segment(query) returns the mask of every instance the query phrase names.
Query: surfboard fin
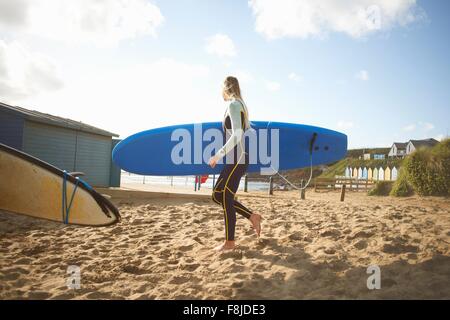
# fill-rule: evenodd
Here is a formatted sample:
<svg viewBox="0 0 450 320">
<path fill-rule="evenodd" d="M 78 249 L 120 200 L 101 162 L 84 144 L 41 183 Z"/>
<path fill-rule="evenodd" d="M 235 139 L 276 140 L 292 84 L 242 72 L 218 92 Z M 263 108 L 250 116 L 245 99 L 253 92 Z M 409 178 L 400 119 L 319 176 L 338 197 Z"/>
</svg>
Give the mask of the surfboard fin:
<svg viewBox="0 0 450 320">
<path fill-rule="evenodd" d="M 69 174 L 75 177 L 78 177 L 83 176 L 86 174 L 83 172 L 69 172 Z"/>
<path fill-rule="evenodd" d="M 314 144 L 316 140 L 317 136 L 317 134 L 318 133 L 314 132 L 312 137 L 310 141 L 309 149 L 310 155 L 312 155 Z"/>
</svg>

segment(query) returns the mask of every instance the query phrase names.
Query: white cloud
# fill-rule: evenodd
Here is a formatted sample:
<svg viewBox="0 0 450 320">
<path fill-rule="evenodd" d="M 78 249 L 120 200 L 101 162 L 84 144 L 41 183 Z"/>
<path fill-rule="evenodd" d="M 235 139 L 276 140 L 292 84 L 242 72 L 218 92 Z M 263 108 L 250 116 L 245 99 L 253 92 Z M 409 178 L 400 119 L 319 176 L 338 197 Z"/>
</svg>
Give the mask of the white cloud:
<svg viewBox="0 0 450 320">
<path fill-rule="evenodd" d="M 0 1 L 0 26 L 11 27 L 20 27 L 26 23 L 27 9 L 27 0 L 16 0 L 12 1 Z"/>
<path fill-rule="evenodd" d="M 349 129 L 354 127 L 354 123 L 350 121 L 339 121 L 337 125 L 339 127 L 337 128 L 344 129 Z"/>
<path fill-rule="evenodd" d="M 267 81 L 266 84 L 266 89 L 271 92 L 275 92 L 280 90 L 281 86 L 278 82 L 271 81 Z"/>
<path fill-rule="evenodd" d="M 293 81 L 298 82 L 302 80 L 301 76 L 300 76 L 297 74 L 293 72 L 291 72 L 288 76 L 289 79 Z"/>
<path fill-rule="evenodd" d="M 416 128 L 416 124 L 410 124 L 404 127 L 403 128 L 404 131 L 410 132 L 415 130 Z"/>
<path fill-rule="evenodd" d="M 424 18 L 425 14 L 423 10 L 416 5 L 416 0 L 348 0 L 344 1 L 328 0 L 250 0 L 249 4 L 255 17 L 255 30 L 270 39 L 285 37 L 294 37 L 307 38 L 313 36 L 322 36 L 330 32 L 341 32 L 355 38 L 361 37 L 379 30 L 387 30 L 397 25 L 403 26 Z"/>
<path fill-rule="evenodd" d="M 419 123 L 423 128 L 426 131 L 430 131 L 434 129 L 435 128 L 434 124 L 427 122 L 419 122 Z"/>
<path fill-rule="evenodd" d="M 37 53 L 28 51 L 28 49 L 17 42 L 7 43 L 0 39 L 0 96 L 7 101 L 15 99 L 20 99 L 35 96 L 43 92 L 57 90 L 62 88 L 63 84 L 58 75 L 55 64 L 49 58 Z"/>
<path fill-rule="evenodd" d="M 117 67 L 98 74 L 94 69 L 83 78 L 71 79 L 70 85 L 65 86 L 62 90 L 21 101 L 19 105 L 32 106 L 40 111 L 82 121 L 120 134 L 124 137 L 136 132 L 151 128 L 180 123 L 205 122 L 221 119 L 224 111 L 220 89 L 216 85 L 219 80 L 212 77 L 210 70 L 207 66 L 203 65 L 190 64 L 169 58 L 163 58 L 150 63 L 136 64 L 125 67 Z"/>
<path fill-rule="evenodd" d="M 0 4 L 0 9 L 8 9 L 4 14 L 0 14 L 1 19 L 3 15 L 8 16 L 8 23 L 2 23 L 5 30 L 16 31 L 12 28 L 9 30 L 8 26 L 20 26 L 26 31 L 32 34 L 68 43 L 85 43 L 103 46 L 115 45 L 123 40 L 147 35 L 156 36 L 156 29 L 165 20 L 158 7 L 145 0 L 99 0 L 95 1 L 89 0 L 21 0 L 19 1 L 9 1 L 7 6 Z M 9 13 L 13 13 L 12 17 Z"/>
<path fill-rule="evenodd" d="M 362 81 L 368 81 L 369 79 L 369 74 L 367 70 L 361 70 L 355 74 L 355 78 Z"/>
<path fill-rule="evenodd" d="M 429 122 L 424 122 L 418 121 L 420 122 L 410 124 L 404 127 L 403 130 L 408 132 L 413 131 L 417 129 L 427 132 L 432 130 L 435 128 L 434 124 L 433 124 Z"/>
<path fill-rule="evenodd" d="M 234 44 L 232 40 L 228 35 L 222 34 L 216 34 L 206 39 L 207 43 L 205 47 L 206 52 L 210 54 L 216 55 L 222 58 L 225 57 L 233 57 L 237 55 L 237 52 Z"/>
</svg>

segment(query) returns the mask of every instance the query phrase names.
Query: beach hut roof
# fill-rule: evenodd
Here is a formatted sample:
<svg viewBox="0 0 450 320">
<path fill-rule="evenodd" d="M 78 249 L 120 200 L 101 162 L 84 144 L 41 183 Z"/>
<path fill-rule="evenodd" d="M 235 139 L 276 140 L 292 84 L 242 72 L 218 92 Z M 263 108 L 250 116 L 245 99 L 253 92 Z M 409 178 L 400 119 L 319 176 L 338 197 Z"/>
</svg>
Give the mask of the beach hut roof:
<svg viewBox="0 0 450 320">
<path fill-rule="evenodd" d="M 36 111 L 35 110 L 31 110 L 16 106 L 13 106 L 0 102 L 0 110 L 26 119 L 31 121 L 62 127 L 100 135 L 112 137 L 117 137 L 120 135 L 113 133 L 109 132 L 87 124 L 77 121 Z"/>
</svg>

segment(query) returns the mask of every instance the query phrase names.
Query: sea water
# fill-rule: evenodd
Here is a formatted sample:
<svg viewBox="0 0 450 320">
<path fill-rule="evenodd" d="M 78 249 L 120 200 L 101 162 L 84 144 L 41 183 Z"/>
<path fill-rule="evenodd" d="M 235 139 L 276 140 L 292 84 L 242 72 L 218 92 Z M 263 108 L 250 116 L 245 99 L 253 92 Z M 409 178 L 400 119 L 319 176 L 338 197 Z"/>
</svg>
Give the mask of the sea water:
<svg viewBox="0 0 450 320">
<path fill-rule="evenodd" d="M 139 183 L 152 185 L 182 187 L 192 187 L 194 190 L 195 180 L 195 176 L 146 176 L 134 174 L 123 171 L 121 173 L 121 183 Z M 252 181 L 248 181 L 248 191 L 255 191 L 268 190 L 269 186 L 269 182 Z M 209 175 L 208 180 L 200 186 L 203 188 L 207 188 L 212 189 L 213 183 L 213 175 Z M 242 190 L 244 189 L 244 179 L 241 179 L 239 189 Z M 215 176 L 215 181 L 217 181 L 218 175 Z"/>
</svg>

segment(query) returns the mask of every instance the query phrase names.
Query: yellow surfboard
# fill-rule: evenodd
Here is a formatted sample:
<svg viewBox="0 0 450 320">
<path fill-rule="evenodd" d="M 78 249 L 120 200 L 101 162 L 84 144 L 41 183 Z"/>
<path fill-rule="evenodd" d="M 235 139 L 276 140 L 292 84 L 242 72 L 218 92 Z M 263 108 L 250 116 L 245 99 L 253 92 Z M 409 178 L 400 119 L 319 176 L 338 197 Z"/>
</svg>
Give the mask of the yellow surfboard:
<svg viewBox="0 0 450 320">
<path fill-rule="evenodd" d="M 0 209 L 14 213 L 71 224 L 91 226 L 104 226 L 114 224 L 120 220 L 120 215 L 116 207 L 107 199 L 98 193 L 83 180 L 65 172 L 39 159 L 0 143 Z"/>
</svg>

